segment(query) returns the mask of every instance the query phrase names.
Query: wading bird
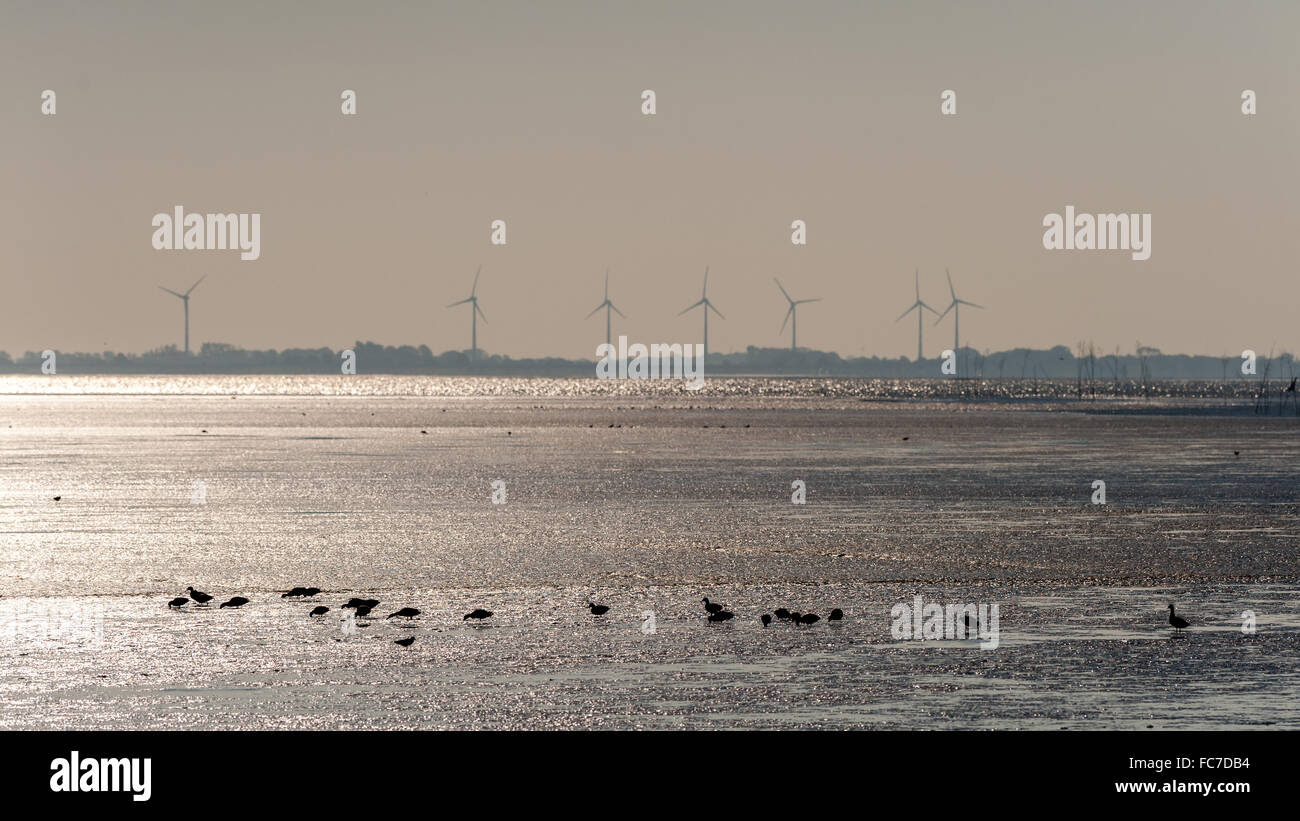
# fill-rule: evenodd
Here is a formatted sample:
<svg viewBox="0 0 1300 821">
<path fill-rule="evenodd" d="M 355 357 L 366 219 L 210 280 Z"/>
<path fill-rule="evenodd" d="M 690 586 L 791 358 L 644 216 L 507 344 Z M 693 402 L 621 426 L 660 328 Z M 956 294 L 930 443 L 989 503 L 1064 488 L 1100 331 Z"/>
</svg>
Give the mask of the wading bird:
<svg viewBox="0 0 1300 821">
<path fill-rule="evenodd" d="M 330 608 L 323 605 L 321 605 L 316 607 L 311 611 L 310 616 L 319 616 L 329 612 Z"/>
<path fill-rule="evenodd" d="M 467 614 L 463 617 L 463 621 L 470 619 L 482 620 L 490 617 L 493 615 L 492 611 L 484 610 L 486 609 L 477 608 L 476 609 Z"/>
<path fill-rule="evenodd" d="M 410 647 L 415 641 L 415 636 L 405 638 L 396 640 L 395 639 L 394 643 L 403 647 Z"/>
<path fill-rule="evenodd" d="M 707 612 L 714 614 L 721 612 L 724 608 L 722 604 L 711 603 L 708 597 L 704 597 L 702 601 Z"/>
<path fill-rule="evenodd" d="M 219 609 L 228 607 L 237 608 L 249 603 L 249 600 L 240 596 L 235 596 L 220 605 Z"/>
<path fill-rule="evenodd" d="M 724 610 L 720 610 L 708 616 L 708 621 L 713 622 L 723 622 L 731 619 L 734 615 L 732 612 Z"/>
<path fill-rule="evenodd" d="M 595 604 L 588 599 L 587 604 L 592 615 L 597 616 L 601 616 L 608 612 L 610 608 L 608 606 Z"/>
<path fill-rule="evenodd" d="M 169 601 L 168 606 L 172 608 L 179 608 L 185 605 L 190 600 L 185 597 L 176 597 Z"/>
<path fill-rule="evenodd" d="M 405 617 L 409 619 L 419 615 L 421 611 L 417 609 L 409 607 L 405 607 L 385 617 L 390 619 L 394 617 Z"/>
<path fill-rule="evenodd" d="M 1175 614 L 1175 606 L 1171 603 L 1168 607 L 1169 613 L 1169 624 L 1177 631 L 1183 630 L 1190 626 L 1189 622 Z"/>
<path fill-rule="evenodd" d="M 761 622 L 765 628 L 769 626 L 772 620 L 772 616 L 769 614 L 763 614 L 760 618 Z"/>
<path fill-rule="evenodd" d="M 192 586 L 186 589 L 190 597 L 198 604 L 205 604 L 212 600 L 212 596 L 203 592 L 195 590 Z"/>
<path fill-rule="evenodd" d="M 838 621 L 843 619 L 843 611 L 838 608 L 834 608 L 828 616 L 828 621 Z"/>
</svg>

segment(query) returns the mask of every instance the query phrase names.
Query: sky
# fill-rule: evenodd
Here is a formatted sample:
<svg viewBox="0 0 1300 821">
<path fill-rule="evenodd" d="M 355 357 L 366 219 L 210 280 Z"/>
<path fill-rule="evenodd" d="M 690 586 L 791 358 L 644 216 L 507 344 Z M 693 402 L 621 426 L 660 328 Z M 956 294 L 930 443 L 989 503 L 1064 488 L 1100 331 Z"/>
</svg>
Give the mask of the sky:
<svg viewBox="0 0 1300 821">
<path fill-rule="evenodd" d="M 616 334 L 644 343 L 701 342 L 700 313 L 677 314 L 698 299 L 705 266 L 710 272 L 710 351 L 791 344 L 777 276 L 794 298 L 822 298 L 799 309 L 799 345 L 847 355 L 915 356 L 916 319 L 895 320 L 914 300 L 913 271 L 919 270 L 921 297 L 940 311 L 950 302 L 944 272 L 950 269 L 958 296 L 986 307 L 961 311 L 962 344 L 986 351 L 1093 341 L 1098 348 L 1211 354 L 1300 349 L 1300 48 L 1300 2 L 709 2 L 223 3 L 0 2 L 0 350 L 139 351 L 182 342 L 182 305 L 158 286 L 182 291 L 206 274 L 191 301 L 191 347 L 217 341 L 252 348 L 347 347 L 357 340 L 468 349 L 469 307 L 444 307 L 465 297 L 481 264 L 479 346 L 492 354 L 589 358 L 604 339 L 603 314 L 584 319 L 600 302 L 608 268 Z M 188 211 L 261 214 L 261 258 L 243 262 L 236 251 L 154 250 L 152 217 L 180 204 Z M 1136 262 L 1127 252 L 1044 250 L 1044 216 L 1070 206 L 1084 213 L 1151 213 L 1152 257 Z M 925 325 L 926 357 L 952 346 L 951 318 Z M 793 220 L 807 222 L 807 246 L 790 243 Z M 341 114 L 342 90 L 357 92 L 357 114 Z M 491 244 L 491 222 L 506 221 L 506 245 Z M 1257 114 L 1242 115 L 1243 89 L 1257 93 Z M 956 115 L 941 114 L 941 92 L 956 92 Z M 656 91 L 656 114 L 641 114 L 643 89 Z M 43 90 L 56 91 L 56 114 L 41 114 Z"/>
</svg>

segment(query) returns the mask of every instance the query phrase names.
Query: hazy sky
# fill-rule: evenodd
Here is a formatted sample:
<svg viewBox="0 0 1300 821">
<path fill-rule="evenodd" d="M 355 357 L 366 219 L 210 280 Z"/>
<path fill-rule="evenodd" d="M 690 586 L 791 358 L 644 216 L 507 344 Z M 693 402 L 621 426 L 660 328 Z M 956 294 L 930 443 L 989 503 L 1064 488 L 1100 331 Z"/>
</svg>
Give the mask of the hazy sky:
<svg viewBox="0 0 1300 821">
<path fill-rule="evenodd" d="M 960 296 L 988 307 L 962 311 L 963 342 L 984 350 L 1095 341 L 1103 351 L 1143 344 L 1186 353 L 1300 348 L 1300 2 L 770 2 L 270 3 L 266 2 L 0 3 L 0 350 L 138 351 L 181 340 L 181 305 L 157 286 L 182 290 L 207 273 L 191 304 L 192 347 L 214 340 L 249 347 L 346 347 L 357 339 L 444 349 L 469 347 L 469 310 L 443 306 L 467 296 L 475 267 L 482 264 L 480 347 L 513 356 L 591 357 L 604 336 L 603 318 L 582 319 L 598 302 L 607 265 L 619 332 L 641 342 L 699 342 L 700 315 L 676 313 L 698 299 L 703 269 L 711 266 L 710 297 L 727 318 L 709 322 L 712 351 L 790 344 L 776 275 L 796 298 L 824 297 L 799 311 L 799 344 L 848 354 L 915 355 L 915 320 L 894 321 L 913 299 L 912 269 L 920 267 L 922 298 L 942 311 L 950 267 Z M 1122 252 L 1044 251 L 1042 217 L 1070 204 L 1085 212 L 1151 212 L 1154 253 L 1143 263 Z M 179 204 L 188 210 L 261 213 L 261 259 L 244 263 L 234 251 L 154 251 L 150 218 Z M 925 329 L 927 357 L 952 344 L 951 319 Z M 491 220 L 507 220 L 508 246 L 490 245 Z M 808 221 L 808 246 L 790 244 L 791 220 Z M 942 90 L 957 91 L 957 116 L 940 116 Z M 357 116 L 340 114 L 342 89 L 358 92 Z M 657 91 L 658 114 L 641 115 L 641 90 Z M 57 91 L 57 115 L 41 115 L 41 90 Z M 1242 116 L 1240 93 L 1258 93 L 1258 115 Z"/>
</svg>

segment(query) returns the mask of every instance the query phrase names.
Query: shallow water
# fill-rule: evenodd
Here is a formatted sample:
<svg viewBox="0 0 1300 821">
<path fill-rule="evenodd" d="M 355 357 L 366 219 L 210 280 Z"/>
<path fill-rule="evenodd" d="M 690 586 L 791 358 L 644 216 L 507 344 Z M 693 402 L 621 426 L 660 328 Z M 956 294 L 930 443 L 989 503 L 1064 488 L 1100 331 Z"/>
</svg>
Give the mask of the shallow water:
<svg viewBox="0 0 1300 821">
<path fill-rule="evenodd" d="M 1296 420 L 1188 411 L 1186 403 L 1140 399 L 1140 413 L 1031 410 L 1001 402 L 862 402 L 850 395 L 765 396 L 752 385 L 708 395 L 607 395 L 573 389 L 529 398 L 515 379 L 381 395 L 338 395 L 272 383 L 280 377 L 189 377 L 161 392 L 152 378 L 128 377 L 108 393 L 0 395 L 0 728 L 731 727 L 1300 727 L 1300 576 Z M 971 641 L 895 641 L 889 609 L 920 594 L 928 601 L 999 604 L 998 648 Z M 380 618 L 345 634 L 336 606 L 354 594 L 382 599 L 376 617 L 408 605 L 425 611 L 410 625 Z M 762 628 L 756 616 L 781 604 L 822 614 L 844 608 L 844 623 Z M 220 597 L 250 597 L 242 610 L 165 606 L 189 584 Z M 331 613 L 317 620 L 278 592 L 295 585 L 319 585 Z M 724 625 L 703 622 L 702 595 L 725 602 L 738 616 Z M 1195 627 L 1175 638 L 1165 620 L 1170 601 Z M 485 625 L 459 619 L 477 605 L 496 611 Z M 597 620 L 583 606 L 589 594 L 613 609 Z M 1107 505 L 1090 505 L 1094 479 L 1107 482 Z M 791 504 L 792 481 L 806 482 L 807 505 Z M 1258 633 L 1242 634 L 1243 611 L 1256 613 Z M 492 504 L 492 481 L 505 481 L 506 504 Z M 410 650 L 390 641 L 415 635 Z"/>
</svg>

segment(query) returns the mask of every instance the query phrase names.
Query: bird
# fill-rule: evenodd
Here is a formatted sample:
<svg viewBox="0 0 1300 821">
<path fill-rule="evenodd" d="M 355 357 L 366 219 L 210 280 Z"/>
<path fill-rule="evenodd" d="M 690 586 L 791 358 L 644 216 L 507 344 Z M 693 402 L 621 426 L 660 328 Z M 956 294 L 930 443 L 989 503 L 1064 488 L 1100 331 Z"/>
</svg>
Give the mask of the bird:
<svg viewBox="0 0 1300 821">
<path fill-rule="evenodd" d="M 395 640 L 394 643 L 401 646 L 405 647 L 409 647 L 415 642 L 415 636 Z"/>
<path fill-rule="evenodd" d="M 797 612 L 790 612 L 790 619 L 796 627 L 800 624 L 801 614 Z"/>
<path fill-rule="evenodd" d="M 595 604 L 588 599 L 587 604 L 593 616 L 601 616 L 608 612 L 610 608 L 608 606 Z"/>
<path fill-rule="evenodd" d="M 203 592 L 195 590 L 192 586 L 186 588 L 188 594 L 197 604 L 205 604 L 212 600 L 212 596 Z"/>
<path fill-rule="evenodd" d="M 391 618 L 401 616 L 409 619 L 419 615 L 421 611 L 417 609 L 409 607 L 405 607 L 395 612 L 385 618 Z"/>
<path fill-rule="evenodd" d="M 357 598 L 353 597 L 341 607 L 346 608 L 355 608 L 363 606 L 371 608 L 375 607 L 379 602 L 378 600 Z"/>
<path fill-rule="evenodd" d="M 843 611 L 838 608 L 834 608 L 828 616 L 828 621 L 839 621 L 843 619 Z"/>
<path fill-rule="evenodd" d="M 249 600 L 240 596 L 235 596 L 220 605 L 219 609 L 228 607 L 237 608 L 249 603 Z"/>
<path fill-rule="evenodd" d="M 355 615 L 359 618 L 368 616 L 373 608 L 371 606 L 362 604 L 355 607 Z"/>
<path fill-rule="evenodd" d="M 470 619 L 482 620 L 492 616 L 493 612 L 481 608 L 477 608 L 472 611 L 463 617 L 463 621 Z"/>
<path fill-rule="evenodd" d="M 764 614 L 759 618 L 765 628 L 769 626 L 772 620 L 772 616 L 769 614 Z"/>
<path fill-rule="evenodd" d="M 186 604 L 189 600 L 187 597 L 177 597 L 169 600 L 168 606 L 172 608 L 179 608 Z"/>
<path fill-rule="evenodd" d="M 791 616 L 791 612 L 785 607 L 774 609 L 774 613 L 777 618 L 783 620 L 788 620 Z"/>
<path fill-rule="evenodd" d="M 318 588 L 314 587 L 306 587 L 303 594 L 306 597 L 313 597 L 319 594 L 322 591 Z"/>
<path fill-rule="evenodd" d="M 711 603 L 707 596 L 702 599 L 704 604 L 706 611 L 713 614 L 723 611 L 724 607 L 722 604 Z"/>
<path fill-rule="evenodd" d="M 302 596 L 306 595 L 307 588 L 303 587 L 294 587 L 289 591 L 281 595 L 283 598 Z"/>
<path fill-rule="evenodd" d="M 708 616 L 708 621 L 713 622 L 723 622 L 731 619 L 734 615 L 732 612 L 721 609 L 713 613 Z"/>
<path fill-rule="evenodd" d="M 805 625 L 812 625 L 821 619 L 817 614 L 810 613 L 808 614 L 803 614 L 800 618 L 800 622 Z"/>
<path fill-rule="evenodd" d="M 53 497 L 53 500 L 57 502 L 61 501 L 62 495 L 58 495 Z"/>
<path fill-rule="evenodd" d="M 1190 626 L 1188 621 L 1176 615 L 1175 614 L 1175 606 L 1171 603 L 1168 607 L 1169 613 L 1169 623 L 1176 631 L 1184 629 Z"/>
<path fill-rule="evenodd" d="M 323 615 L 331 609 L 328 607 L 323 605 L 319 605 L 311 610 L 310 616 L 318 616 Z"/>
</svg>

